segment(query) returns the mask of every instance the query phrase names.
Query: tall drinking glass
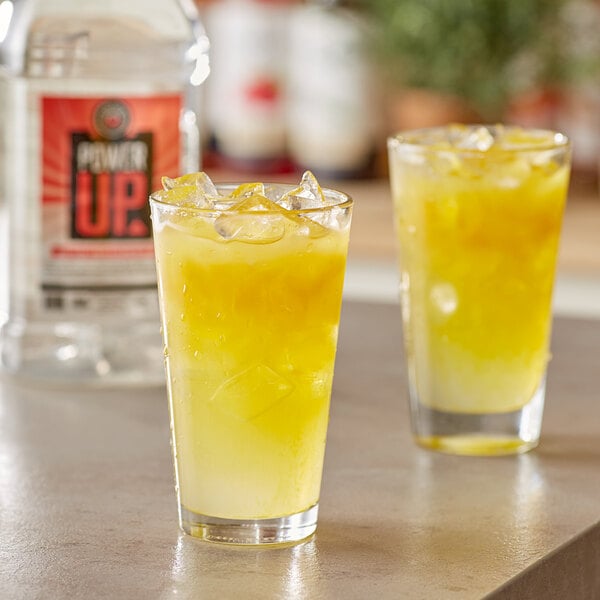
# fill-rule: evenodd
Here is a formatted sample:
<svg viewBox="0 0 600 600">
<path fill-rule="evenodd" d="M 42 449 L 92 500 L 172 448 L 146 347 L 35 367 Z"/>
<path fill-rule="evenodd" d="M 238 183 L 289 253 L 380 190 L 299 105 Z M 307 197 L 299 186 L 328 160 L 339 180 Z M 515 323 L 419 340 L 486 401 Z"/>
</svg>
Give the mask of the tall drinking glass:
<svg viewBox="0 0 600 600">
<path fill-rule="evenodd" d="M 456 454 L 489 455 L 523 452 L 538 445 L 542 420 L 551 327 L 551 303 L 560 230 L 569 181 L 570 145 L 567 138 L 559 133 L 504 126 L 455 126 L 406 132 L 388 139 L 391 183 L 399 248 L 400 286 L 404 338 L 407 361 L 412 430 L 419 445 Z"/>
<path fill-rule="evenodd" d="M 352 206 L 351 198 L 335 190 L 323 190 L 323 198 L 306 198 L 304 191 L 293 186 L 248 184 L 239 187 L 217 185 L 219 196 L 202 208 L 186 198 L 188 186 L 182 186 L 172 194 L 152 194 L 151 204 L 170 407 L 172 438 L 181 528 L 187 533 L 209 541 L 239 544 L 273 544 L 299 541 L 314 533 L 316 525 Z"/>
</svg>

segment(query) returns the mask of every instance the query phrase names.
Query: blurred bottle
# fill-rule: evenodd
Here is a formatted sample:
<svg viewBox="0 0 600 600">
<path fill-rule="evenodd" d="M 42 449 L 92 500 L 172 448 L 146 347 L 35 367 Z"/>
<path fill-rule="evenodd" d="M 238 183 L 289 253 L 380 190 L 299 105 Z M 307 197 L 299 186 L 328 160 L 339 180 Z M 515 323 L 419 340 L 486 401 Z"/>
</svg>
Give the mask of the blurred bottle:
<svg viewBox="0 0 600 600">
<path fill-rule="evenodd" d="M 287 29 L 291 0 L 220 0 L 207 5 L 204 12 L 207 31 L 211 40 L 211 60 L 213 74 L 207 85 L 207 123 L 213 137 L 216 151 L 230 165 L 238 169 L 257 172 L 274 172 L 286 169 L 285 99 L 284 95 L 287 48 Z"/>
<path fill-rule="evenodd" d="M 197 87 L 208 74 L 207 42 L 191 0 L 131 0 L 109 3 L 98 0 L 2 0 L 0 13 L 11 15 L 0 48 L 2 75 L 4 194 L 9 210 L 9 316 L 0 334 L 0 367 L 11 374 L 42 382 L 121 385 L 157 383 L 163 381 L 162 346 L 160 339 L 155 272 L 147 198 L 151 190 L 160 186 L 160 177 L 199 169 Z"/>
<path fill-rule="evenodd" d="M 299 167 L 329 176 L 346 177 L 365 175 L 372 166 L 375 153 L 378 127 L 377 120 L 378 93 L 366 49 L 366 25 L 358 14 L 340 0 L 312 0 L 294 9 L 290 26 L 290 42 L 287 122 L 289 151 L 292 159 Z"/>
</svg>

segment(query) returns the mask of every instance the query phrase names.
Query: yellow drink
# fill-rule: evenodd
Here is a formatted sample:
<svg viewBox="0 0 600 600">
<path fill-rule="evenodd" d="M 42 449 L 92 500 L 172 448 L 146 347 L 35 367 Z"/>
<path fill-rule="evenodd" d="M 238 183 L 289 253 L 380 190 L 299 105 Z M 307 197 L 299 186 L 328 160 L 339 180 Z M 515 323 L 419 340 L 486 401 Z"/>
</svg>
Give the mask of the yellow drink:
<svg viewBox="0 0 600 600">
<path fill-rule="evenodd" d="M 465 150 L 435 138 L 417 149 L 391 155 L 392 180 L 400 258 L 404 330 L 410 382 L 415 402 L 427 410 L 476 416 L 519 411 L 543 391 L 547 365 L 551 320 L 551 301 L 558 244 L 569 175 L 568 153 L 562 145 L 557 152 L 552 133 L 501 129 L 497 140 L 484 150 Z M 455 444 L 478 447 L 477 453 L 485 453 L 486 441 L 474 432 L 455 434 L 468 437 Z M 434 427 L 427 427 L 427 445 L 437 446 L 440 442 Z M 508 452 L 512 445 L 509 434 L 501 443 Z"/>
<path fill-rule="evenodd" d="M 178 485 L 181 507 L 190 513 L 234 520 L 267 519 L 300 513 L 318 504 L 349 231 L 349 209 L 345 210 L 340 227 L 324 227 L 311 221 L 312 214 L 296 215 L 248 211 L 229 216 L 223 211 L 179 211 L 165 217 L 154 230 Z M 222 230 L 236 231 L 240 217 L 245 224 L 256 220 L 250 236 L 221 237 Z"/>
</svg>

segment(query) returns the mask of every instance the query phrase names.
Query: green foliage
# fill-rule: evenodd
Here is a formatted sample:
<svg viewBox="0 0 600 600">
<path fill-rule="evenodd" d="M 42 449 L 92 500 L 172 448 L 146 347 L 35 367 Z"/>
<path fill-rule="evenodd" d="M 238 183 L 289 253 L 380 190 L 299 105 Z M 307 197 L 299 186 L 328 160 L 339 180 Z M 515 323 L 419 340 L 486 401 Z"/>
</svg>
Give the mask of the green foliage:
<svg viewBox="0 0 600 600">
<path fill-rule="evenodd" d="M 461 97 L 484 116 L 493 117 L 499 114 L 516 86 L 520 85 L 518 70 L 519 63 L 528 64 L 530 77 L 558 76 L 560 69 L 560 38 L 563 34 L 560 25 L 561 9 L 566 0 L 361 0 L 361 7 L 373 23 L 372 46 L 375 58 L 395 84 L 434 90 Z"/>
</svg>

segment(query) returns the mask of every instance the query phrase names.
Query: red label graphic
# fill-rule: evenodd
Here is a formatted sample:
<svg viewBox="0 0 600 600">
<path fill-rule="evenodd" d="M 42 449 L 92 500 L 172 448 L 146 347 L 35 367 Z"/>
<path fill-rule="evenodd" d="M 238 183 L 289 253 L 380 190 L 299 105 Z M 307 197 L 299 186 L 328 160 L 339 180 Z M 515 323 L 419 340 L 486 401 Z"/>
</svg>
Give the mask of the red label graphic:
<svg viewBox="0 0 600 600">
<path fill-rule="evenodd" d="M 137 98 L 70 98 L 46 97 L 42 99 L 42 203 L 46 204 L 63 204 L 70 215 L 69 238 L 93 240 L 151 238 L 148 198 L 151 191 L 160 187 L 160 178 L 164 175 L 175 177 L 179 174 L 180 156 L 179 116 L 183 101 L 179 95 Z"/>
</svg>

